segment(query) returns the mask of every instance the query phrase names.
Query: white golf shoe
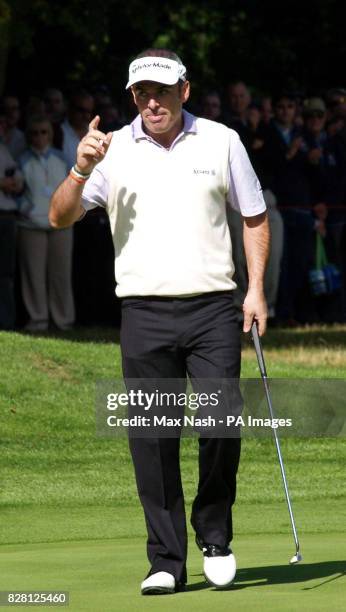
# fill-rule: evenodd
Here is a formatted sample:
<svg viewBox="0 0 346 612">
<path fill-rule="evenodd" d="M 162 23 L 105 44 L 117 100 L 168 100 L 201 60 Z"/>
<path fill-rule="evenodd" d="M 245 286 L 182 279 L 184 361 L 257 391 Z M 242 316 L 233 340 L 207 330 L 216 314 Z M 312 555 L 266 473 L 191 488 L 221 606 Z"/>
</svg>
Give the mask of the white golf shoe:
<svg viewBox="0 0 346 612">
<path fill-rule="evenodd" d="M 168 594 L 175 593 L 175 589 L 176 585 L 175 579 L 173 575 L 169 573 L 164 571 L 160 571 L 150 575 L 142 582 L 141 587 L 141 591 L 142 595 L 151 595 Z"/>
<path fill-rule="evenodd" d="M 208 583 L 217 588 L 225 588 L 231 585 L 236 575 L 236 560 L 230 548 L 226 546 L 222 547 L 215 545 L 203 543 L 196 537 L 197 546 L 202 550 L 204 557 L 204 564 L 203 568 L 205 577 Z"/>
</svg>

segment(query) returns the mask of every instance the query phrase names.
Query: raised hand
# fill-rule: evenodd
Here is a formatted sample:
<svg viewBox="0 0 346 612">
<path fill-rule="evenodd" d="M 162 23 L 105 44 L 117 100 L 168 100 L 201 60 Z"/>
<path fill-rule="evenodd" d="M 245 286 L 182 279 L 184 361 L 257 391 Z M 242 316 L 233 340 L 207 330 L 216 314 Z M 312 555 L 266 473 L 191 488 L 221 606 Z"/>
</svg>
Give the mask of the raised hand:
<svg viewBox="0 0 346 612">
<path fill-rule="evenodd" d="M 289 149 L 285 157 L 289 160 L 293 158 L 298 152 L 300 148 L 303 141 L 302 137 L 297 137 L 292 140 L 292 141 Z"/>
<path fill-rule="evenodd" d="M 100 116 L 96 115 L 89 124 L 89 130 L 85 137 L 80 142 L 77 149 L 77 168 L 81 173 L 86 174 L 91 173 L 94 168 L 105 156 L 112 138 L 112 132 L 105 134 L 97 129 L 100 121 Z"/>
</svg>

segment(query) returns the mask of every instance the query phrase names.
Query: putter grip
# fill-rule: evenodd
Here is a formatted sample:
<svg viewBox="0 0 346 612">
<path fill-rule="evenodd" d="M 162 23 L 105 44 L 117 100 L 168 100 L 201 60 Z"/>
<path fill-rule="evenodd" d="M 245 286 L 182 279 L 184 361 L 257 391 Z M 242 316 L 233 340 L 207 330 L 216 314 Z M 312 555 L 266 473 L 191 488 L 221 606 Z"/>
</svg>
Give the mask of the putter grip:
<svg viewBox="0 0 346 612">
<path fill-rule="evenodd" d="M 261 345 L 260 338 L 258 332 L 257 323 L 258 322 L 254 321 L 251 328 L 252 336 L 255 348 L 257 358 L 260 370 L 262 376 L 267 376 L 265 364 L 262 350 Z"/>
</svg>

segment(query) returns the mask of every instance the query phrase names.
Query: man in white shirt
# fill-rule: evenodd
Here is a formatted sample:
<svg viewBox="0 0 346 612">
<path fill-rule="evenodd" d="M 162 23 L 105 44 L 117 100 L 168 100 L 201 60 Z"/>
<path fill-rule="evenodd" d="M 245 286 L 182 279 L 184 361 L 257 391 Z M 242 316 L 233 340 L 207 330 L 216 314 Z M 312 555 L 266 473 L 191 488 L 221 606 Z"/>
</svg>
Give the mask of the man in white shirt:
<svg viewBox="0 0 346 612">
<path fill-rule="evenodd" d="M 128 84 L 139 112 L 133 123 L 112 134 L 104 134 L 98 130 L 99 116 L 92 119 L 89 132 L 78 147 L 76 164 L 51 199 L 50 221 L 54 227 L 65 227 L 80 219 L 90 207 L 103 206 L 108 212 L 115 248 L 115 272 L 118 296 L 122 298 L 121 351 L 125 381 L 137 379 L 150 388 L 160 380 L 171 380 L 175 391 L 183 390 L 187 374 L 199 391 L 202 381 L 239 379 L 240 373 L 240 334 L 232 294 L 234 288 L 232 250 L 228 221 L 230 205 L 240 211 L 244 218 L 244 240 L 249 276 L 249 287 L 244 303 L 244 331 L 248 333 L 255 317 L 261 335 L 265 332 L 267 313 L 263 289 L 263 277 L 268 251 L 269 235 L 266 209 L 259 183 L 237 134 L 223 125 L 195 117 L 181 108 L 189 96 L 190 87 L 183 64 L 176 54 L 163 49 L 148 49 L 130 64 Z M 142 594 L 172 593 L 183 588 L 187 580 L 186 569 L 187 541 L 185 511 L 179 464 L 179 437 L 129 437 L 140 499 L 144 510 L 148 534 L 147 551 L 151 569 L 141 586 Z M 195 530 L 197 544 L 203 552 L 205 577 L 212 585 L 223 588 L 233 581 L 236 569 L 235 558 L 229 547 L 232 536 L 232 506 L 235 500 L 236 476 L 240 453 L 240 437 L 199 437 L 199 487 L 192 509 L 191 522 Z"/>
</svg>

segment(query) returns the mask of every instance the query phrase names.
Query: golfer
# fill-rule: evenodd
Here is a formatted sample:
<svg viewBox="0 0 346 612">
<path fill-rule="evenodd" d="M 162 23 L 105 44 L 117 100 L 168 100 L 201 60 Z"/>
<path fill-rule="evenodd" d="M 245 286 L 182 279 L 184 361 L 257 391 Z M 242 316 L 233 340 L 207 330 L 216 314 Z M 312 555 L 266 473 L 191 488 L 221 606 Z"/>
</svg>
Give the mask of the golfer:
<svg viewBox="0 0 346 612">
<path fill-rule="evenodd" d="M 103 206 L 109 215 L 115 250 L 116 293 L 122 300 L 121 346 L 124 379 L 192 379 L 237 379 L 240 375 L 240 331 L 233 299 L 235 285 L 228 217 L 231 206 L 242 215 L 249 284 L 243 307 L 245 332 L 249 332 L 253 320 L 257 319 L 260 336 L 265 332 L 267 312 L 263 289 L 263 276 L 268 252 L 269 234 L 266 210 L 260 185 L 237 133 L 221 124 L 196 117 L 182 109 L 191 92 L 186 70 L 177 54 L 164 49 L 147 49 L 130 64 L 128 86 L 139 113 L 132 123 L 113 133 L 105 134 L 98 130 L 99 116 L 91 121 L 89 131 L 78 146 L 76 163 L 51 199 L 50 222 L 56 228 L 66 227 L 81 219 L 88 209 Z M 150 570 L 140 587 L 143 594 L 173 593 L 184 588 L 186 582 L 187 530 L 179 461 L 179 437 L 134 437 L 129 440 L 139 495 L 144 511 L 148 535 L 147 548 Z M 217 587 L 225 587 L 233 581 L 236 569 L 235 558 L 229 546 L 232 539 L 232 506 L 235 500 L 237 471 L 240 453 L 240 438 L 199 437 L 199 486 L 192 508 L 191 522 L 196 534 L 196 541 L 203 554 L 204 573 L 208 582 Z"/>
</svg>

